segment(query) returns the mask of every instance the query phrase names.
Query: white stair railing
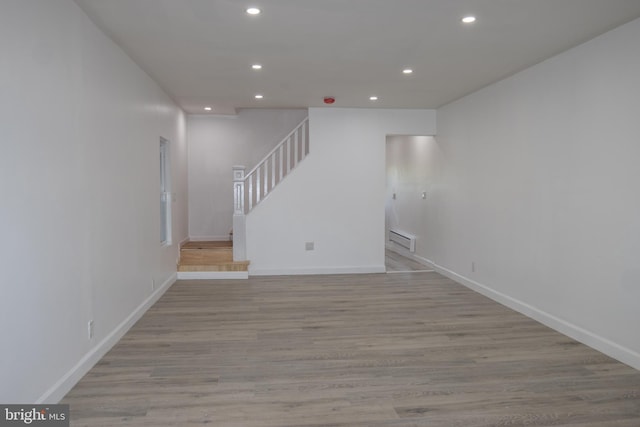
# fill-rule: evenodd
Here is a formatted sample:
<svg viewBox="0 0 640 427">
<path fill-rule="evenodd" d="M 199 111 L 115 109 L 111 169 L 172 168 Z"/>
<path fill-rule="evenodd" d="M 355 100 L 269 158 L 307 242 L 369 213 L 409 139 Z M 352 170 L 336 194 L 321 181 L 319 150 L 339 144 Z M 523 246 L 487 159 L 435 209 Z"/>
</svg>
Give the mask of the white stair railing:
<svg viewBox="0 0 640 427">
<path fill-rule="evenodd" d="M 244 166 L 233 166 L 234 203 L 233 236 L 234 260 L 246 260 L 245 216 L 256 206 L 269 195 L 274 188 L 309 154 L 309 139 L 308 118 L 306 118 L 298 125 L 247 174 Z"/>
</svg>

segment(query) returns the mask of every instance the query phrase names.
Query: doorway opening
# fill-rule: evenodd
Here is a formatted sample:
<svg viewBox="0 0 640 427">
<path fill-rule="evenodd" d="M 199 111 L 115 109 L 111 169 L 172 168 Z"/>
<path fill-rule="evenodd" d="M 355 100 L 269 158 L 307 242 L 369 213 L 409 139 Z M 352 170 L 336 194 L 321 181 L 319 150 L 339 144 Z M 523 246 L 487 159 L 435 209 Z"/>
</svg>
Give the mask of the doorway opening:
<svg viewBox="0 0 640 427">
<path fill-rule="evenodd" d="M 386 138 L 386 185 L 385 208 L 385 265 L 387 272 L 401 272 L 434 271 L 428 257 L 433 230 L 429 230 L 434 221 L 434 213 L 430 203 L 433 199 L 440 173 L 440 151 L 433 136 L 389 135 Z"/>
</svg>

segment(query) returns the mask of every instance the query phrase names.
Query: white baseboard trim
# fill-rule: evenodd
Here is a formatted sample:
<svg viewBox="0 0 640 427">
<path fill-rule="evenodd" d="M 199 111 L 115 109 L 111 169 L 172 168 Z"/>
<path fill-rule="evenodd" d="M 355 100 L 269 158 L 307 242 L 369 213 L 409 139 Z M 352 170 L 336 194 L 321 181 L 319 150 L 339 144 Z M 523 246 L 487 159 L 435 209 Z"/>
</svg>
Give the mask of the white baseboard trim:
<svg viewBox="0 0 640 427">
<path fill-rule="evenodd" d="M 405 274 L 424 273 L 429 273 L 436 272 L 436 270 L 432 269 L 425 269 L 423 270 L 417 270 L 397 271 L 386 271 L 386 274 Z"/>
<path fill-rule="evenodd" d="M 186 243 L 190 241 L 190 239 L 188 236 L 184 238 L 179 242 L 179 247 L 181 247 Z"/>
<path fill-rule="evenodd" d="M 230 235 L 225 235 L 221 236 L 217 235 L 219 236 L 189 236 L 188 241 L 198 242 L 199 241 L 230 241 Z"/>
<path fill-rule="evenodd" d="M 238 279 L 248 279 L 249 275 L 247 271 L 188 271 L 184 272 L 177 272 L 177 280 L 215 280 Z"/>
<path fill-rule="evenodd" d="M 37 399 L 36 404 L 51 403 L 58 403 L 80 380 L 127 332 L 145 313 L 170 287 L 176 280 L 176 274 L 173 273 L 146 299 L 125 319 L 109 334 L 86 354 L 80 360 L 77 364 L 41 396 Z"/>
<path fill-rule="evenodd" d="M 537 308 L 493 289 L 430 261 L 436 271 L 441 274 L 501 304 L 508 307 L 596 350 L 640 371 L 640 353 L 634 351 L 598 335 Z"/>
<path fill-rule="evenodd" d="M 288 275 L 323 275 L 346 274 L 358 274 L 381 273 L 385 273 L 386 269 L 384 265 L 361 266 L 345 267 L 322 267 L 300 268 L 285 268 L 281 269 L 259 268 L 252 268 L 250 264 L 249 271 L 249 276 L 265 276 Z"/>
</svg>

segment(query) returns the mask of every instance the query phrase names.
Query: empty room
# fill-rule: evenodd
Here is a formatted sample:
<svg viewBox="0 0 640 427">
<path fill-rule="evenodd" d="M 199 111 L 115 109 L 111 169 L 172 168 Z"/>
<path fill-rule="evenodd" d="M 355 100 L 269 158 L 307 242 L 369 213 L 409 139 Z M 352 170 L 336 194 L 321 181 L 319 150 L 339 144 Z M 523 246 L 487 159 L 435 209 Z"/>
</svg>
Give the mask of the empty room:
<svg viewBox="0 0 640 427">
<path fill-rule="evenodd" d="M 640 199 L 638 195 L 640 146 L 640 0 L 623 0 L 0 0 L 0 118 L 2 131 L 0 233 L 6 238 L 0 249 L 1 280 L 0 425 L 293 427 L 297 426 L 369 427 L 592 426 L 640 426 Z"/>
</svg>

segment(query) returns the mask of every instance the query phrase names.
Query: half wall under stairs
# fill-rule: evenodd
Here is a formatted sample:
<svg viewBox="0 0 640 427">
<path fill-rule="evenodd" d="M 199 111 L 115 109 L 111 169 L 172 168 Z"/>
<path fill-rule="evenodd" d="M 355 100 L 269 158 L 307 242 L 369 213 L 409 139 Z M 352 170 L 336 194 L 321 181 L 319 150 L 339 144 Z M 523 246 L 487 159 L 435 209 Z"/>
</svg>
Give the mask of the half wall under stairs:
<svg viewBox="0 0 640 427">
<path fill-rule="evenodd" d="M 188 242 L 181 246 L 180 255 L 180 259 L 177 268 L 177 279 L 247 279 L 249 261 L 233 261 L 233 247 L 231 241 L 196 241 L 194 242 Z"/>
</svg>

